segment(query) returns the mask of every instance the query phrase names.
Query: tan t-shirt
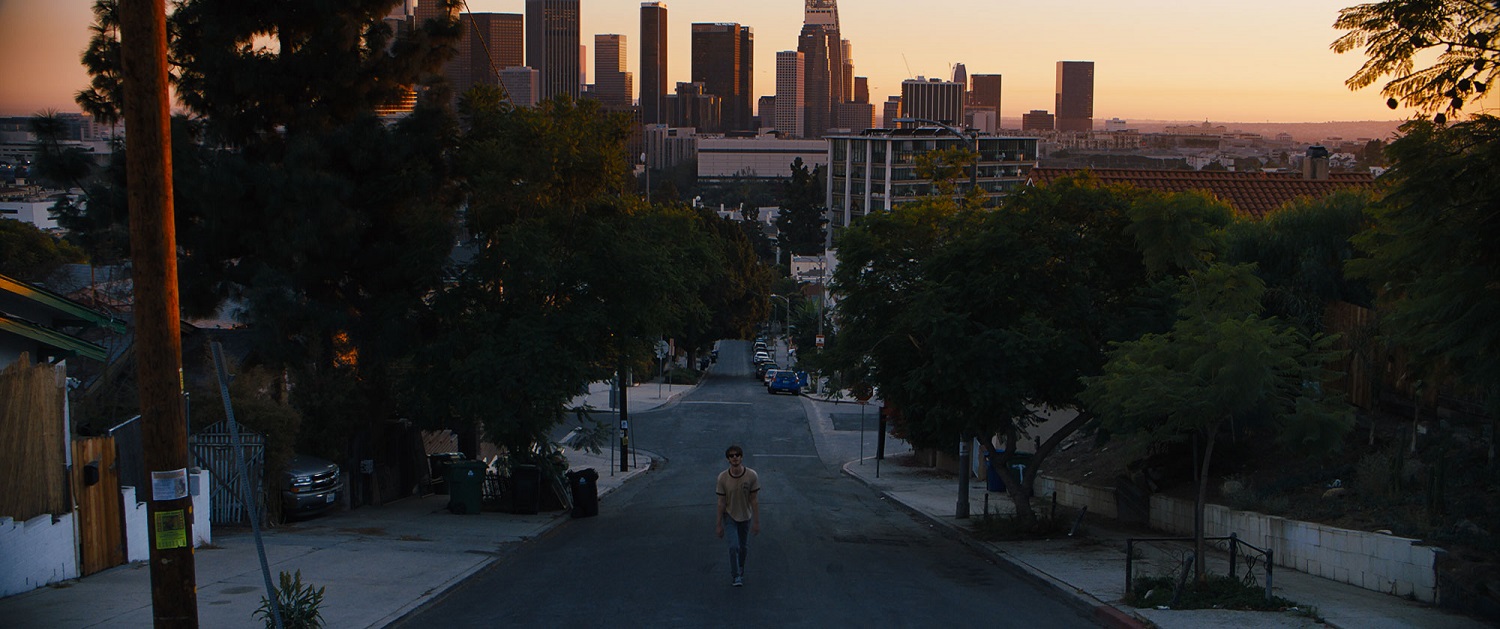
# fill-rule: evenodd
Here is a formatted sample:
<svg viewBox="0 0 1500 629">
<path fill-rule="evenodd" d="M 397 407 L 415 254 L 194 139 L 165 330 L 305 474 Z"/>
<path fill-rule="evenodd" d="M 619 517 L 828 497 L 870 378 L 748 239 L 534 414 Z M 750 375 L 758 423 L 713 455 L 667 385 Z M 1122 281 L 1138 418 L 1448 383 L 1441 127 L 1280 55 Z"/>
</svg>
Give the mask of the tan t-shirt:
<svg viewBox="0 0 1500 629">
<path fill-rule="evenodd" d="M 717 477 L 716 494 L 726 498 L 726 511 L 732 519 L 738 522 L 744 522 L 750 520 L 752 516 L 750 505 L 751 498 L 760 488 L 757 473 L 752 469 L 744 466 L 743 474 L 738 477 L 733 476 L 727 468 Z"/>
</svg>

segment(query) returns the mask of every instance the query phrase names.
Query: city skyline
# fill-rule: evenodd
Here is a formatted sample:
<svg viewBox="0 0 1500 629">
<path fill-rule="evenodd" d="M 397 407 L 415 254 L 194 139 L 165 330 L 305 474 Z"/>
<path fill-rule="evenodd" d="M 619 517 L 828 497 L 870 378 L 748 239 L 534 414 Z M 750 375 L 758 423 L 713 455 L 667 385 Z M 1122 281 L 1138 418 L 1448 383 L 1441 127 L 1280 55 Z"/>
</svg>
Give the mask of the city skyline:
<svg viewBox="0 0 1500 629">
<path fill-rule="evenodd" d="M 1094 119 L 1214 120 L 1236 122 L 1317 122 L 1333 120 L 1394 120 L 1411 116 L 1412 111 L 1387 109 L 1376 85 L 1353 93 L 1342 84 L 1364 61 L 1362 53 L 1335 54 L 1327 47 L 1341 33 L 1331 27 L 1338 11 L 1354 2 L 1271 0 L 1253 5 L 1157 0 L 1123 6 L 1098 0 L 1081 0 L 1044 6 L 929 0 L 920 15 L 893 0 L 840 0 L 841 36 L 856 46 L 854 74 L 868 77 L 872 103 L 900 93 L 901 81 L 917 77 L 951 78 L 954 63 L 963 63 L 969 73 L 1004 75 L 1003 115 L 1011 120 L 1032 109 L 1053 110 L 1056 62 L 1066 60 L 1092 60 L 1096 67 Z M 79 61 L 92 18 L 88 3 L 7 0 L 0 4 L 0 93 L 0 115 L 24 115 L 45 109 L 77 111 L 71 95 L 88 83 Z M 777 0 L 729 5 L 708 0 L 667 0 L 669 43 L 667 86 L 691 79 L 691 23 L 736 22 L 755 30 L 754 97 L 775 94 L 775 53 L 796 48 L 804 12 L 804 0 Z M 641 2 L 637 0 L 581 1 L 581 40 L 603 33 L 639 34 Z M 469 12 L 525 13 L 525 0 L 467 0 Z M 627 37 L 627 68 L 639 67 L 640 37 Z"/>
</svg>

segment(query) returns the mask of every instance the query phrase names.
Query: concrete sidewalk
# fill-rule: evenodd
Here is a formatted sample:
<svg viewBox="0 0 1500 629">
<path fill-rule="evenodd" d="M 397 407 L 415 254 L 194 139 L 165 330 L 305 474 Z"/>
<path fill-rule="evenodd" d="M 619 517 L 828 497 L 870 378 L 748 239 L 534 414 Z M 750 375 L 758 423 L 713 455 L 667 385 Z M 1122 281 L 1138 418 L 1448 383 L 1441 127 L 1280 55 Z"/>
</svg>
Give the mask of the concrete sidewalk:
<svg viewBox="0 0 1500 629">
<path fill-rule="evenodd" d="M 970 526 L 986 513 L 1014 513 L 1005 493 L 987 493 L 984 480 L 970 482 L 970 519 L 957 520 L 958 476 L 929 468 L 900 464 L 902 451 L 887 450 L 887 460 L 878 463 L 872 457 L 845 463 L 843 472 L 878 490 L 892 500 L 1030 578 L 1058 589 L 1108 625 L 1124 627 L 1154 626 L 1168 628 L 1229 627 L 1244 629 L 1320 626 L 1313 616 L 1322 618 L 1326 626 L 1348 629 L 1438 628 L 1478 628 L 1490 626 L 1484 622 L 1389 595 L 1382 594 L 1278 566 L 1274 568 L 1274 594 L 1298 603 L 1304 613 L 1250 612 L 1222 610 L 1184 610 L 1137 609 L 1123 604 L 1126 537 L 1168 537 L 1140 531 L 1131 532 L 1087 519 L 1079 536 L 1047 540 L 986 542 L 972 536 Z M 1186 555 L 1188 545 L 1166 548 L 1155 544 L 1138 563 L 1137 574 L 1156 575 L 1156 570 Z M 1226 557 L 1211 557 L 1210 573 L 1227 574 Z M 823 414 L 835 412 L 829 403 L 808 404 Z"/>
<path fill-rule="evenodd" d="M 265 530 L 262 536 L 274 584 L 282 571 L 301 572 L 304 583 L 326 588 L 321 614 L 330 627 L 382 627 L 398 619 L 487 566 L 520 543 L 542 535 L 570 519 L 567 510 L 526 515 L 490 512 L 460 516 L 447 513 L 448 495 L 428 495 L 326 515 Z M 153 623 L 149 569 L 144 562 L 124 565 L 78 579 L 0 599 L 0 626 L 29 628 L 150 627 Z M 254 540 L 248 529 L 215 529 L 213 545 L 195 550 L 199 626 L 205 627 L 254 627 L 262 625 L 253 615 L 266 592 Z M 609 508 L 608 494 L 648 469 L 652 454 L 640 451 L 628 472 L 618 472 L 618 454 L 606 451 L 600 455 L 571 450 L 566 452 L 573 469 L 594 468 L 597 472 L 602 511 Z M 691 387 L 648 384 L 634 386 L 628 393 L 631 413 L 646 412 L 672 402 Z M 573 404 L 587 402 L 601 411 L 609 408 L 609 386 L 596 384 Z"/>
</svg>

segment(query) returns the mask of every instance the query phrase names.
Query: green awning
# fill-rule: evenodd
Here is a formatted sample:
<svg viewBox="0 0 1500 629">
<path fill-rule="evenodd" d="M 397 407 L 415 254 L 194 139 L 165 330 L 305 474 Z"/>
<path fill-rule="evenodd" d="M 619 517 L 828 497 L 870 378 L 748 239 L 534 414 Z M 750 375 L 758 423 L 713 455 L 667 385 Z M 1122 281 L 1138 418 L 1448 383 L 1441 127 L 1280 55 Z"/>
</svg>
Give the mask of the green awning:
<svg viewBox="0 0 1500 629">
<path fill-rule="evenodd" d="M 6 332 L 30 339 L 61 351 L 70 356 L 76 355 L 106 363 L 108 352 L 103 346 L 27 322 L 12 318 L 0 312 L 0 332 Z"/>
</svg>

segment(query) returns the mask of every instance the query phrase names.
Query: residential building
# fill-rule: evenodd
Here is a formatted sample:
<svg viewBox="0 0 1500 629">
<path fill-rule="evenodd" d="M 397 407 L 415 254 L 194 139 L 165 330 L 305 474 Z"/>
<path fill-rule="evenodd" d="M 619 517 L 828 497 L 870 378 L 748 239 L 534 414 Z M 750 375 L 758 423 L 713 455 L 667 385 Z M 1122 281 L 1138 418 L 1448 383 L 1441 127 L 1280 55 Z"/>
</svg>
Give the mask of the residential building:
<svg viewBox="0 0 1500 629">
<path fill-rule="evenodd" d="M 1091 131 L 1094 106 L 1094 61 L 1058 61 L 1056 72 L 1056 94 L 1055 99 L 1056 129 L 1060 131 Z"/>
<path fill-rule="evenodd" d="M 777 55 L 776 78 L 776 106 L 772 125 L 783 138 L 804 138 L 806 113 L 804 97 L 805 75 L 804 63 L 805 55 L 800 51 L 779 51 Z"/>
<path fill-rule="evenodd" d="M 658 124 L 664 121 L 665 100 L 667 93 L 667 63 L 668 57 L 667 8 L 664 2 L 643 2 L 641 6 L 640 49 L 640 91 L 639 102 L 642 113 L 642 119 L 645 124 Z"/>
<path fill-rule="evenodd" d="M 824 140 L 807 140 L 781 139 L 769 133 L 748 138 L 700 137 L 697 142 L 698 178 L 700 182 L 720 182 L 738 177 L 768 180 L 781 180 L 791 177 L 791 164 L 799 157 L 810 169 L 815 166 L 826 165 L 828 156 L 827 145 Z"/>
<path fill-rule="evenodd" d="M 752 118 L 753 86 L 753 32 L 750 27 L 732 23 L 696 23 L 691 25 L 691 74 L 693 82 L 703 84 L 706 93 L 721 98 L 723 129 L 735 131 L 753 130 Z"/>
<path fill-rule="evenodd" d="M 919 77 L 915 79 L 909 79 L 902 82 L 902 117 L 931 120 L 951 125 L 963 125 L 963 107 L 967 99 L 964 86 L 959 83 Z M 888 127 L 891 121 L 886 121 Z"/>
<path fill-rule="evenodd" d="M 525 0 L 525 44 L 527 65 L 538 71 L 540 76 L 540 90 L 537 100 L 547 100 L 563 93 L 576 100 L 580 95 L 580 64 L 578 60 L 580 41 L 580 0 Z"/>
<path fill-rule="evenodd" d="M 607 108 L 614 110 L 622 110 L 630 108 L 633 102 L 633 75 L 626 70 L 626 36 L 617 34 L 595 34 L 595 87 L 593 91 L 593 97 Z"/>
<path fill-rule="evenodd" d="M 1033 138 L 995 136 L 959 137 L 942 128 L 921 127 L 908 129 L 871 129 L 858 134 L 836 135 L 827 138 L 829 155 L 828 185 L 826 198 L 831 228 L 836 231 L 848 226 L 859 217 L 878 210 L 887 210 L 933 193 L 933 182 L 918 177 L 915 158 L 931 151 L 957 147 L 968 148 L 977 143 L 980 154 L 976 181 L 991 204 L 1025 182 L 1036 161 L 1037 140 Z M 960 194 L 969 187 L 969 182 L 965 179 L 958 182 Z"/>
</svg>

